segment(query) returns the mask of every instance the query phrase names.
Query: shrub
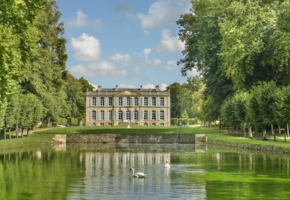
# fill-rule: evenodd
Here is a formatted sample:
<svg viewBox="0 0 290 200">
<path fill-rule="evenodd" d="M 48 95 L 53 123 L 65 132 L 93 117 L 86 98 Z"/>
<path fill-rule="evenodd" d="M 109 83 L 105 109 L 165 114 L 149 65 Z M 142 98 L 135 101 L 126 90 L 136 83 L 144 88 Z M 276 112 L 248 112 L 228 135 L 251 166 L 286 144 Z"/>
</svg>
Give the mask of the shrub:
<svg viewBox="0 0 290 200">
<path fill-rule="evenodd" d="M 52 126 L 55 127 L 59 126 L 58 125 L 58 123 L 56 122 L 52 122 Z"/>
<path fill-rule="evenodd" d="M 171 118 L 170 120 L 172 125 L 175 124 L 177 124 L 178 120 L 177 122 L 177 118 Z"/>
<path fill-rule="evenodd" d="M 67 119 L 67 124 L 71 124 L 70 125 L 72 124 L 72 119 L 73 118 L 69 117 Z"/>
<path fill-rule="evenodd" d="M 188 122 L 188 118 L 184 118 L 181 120 L 183 125 L 186 125 Z"/>
<path fill-rule="evenodd" d="M 188 121 L 190 126 L 191 125 L 198 124 L 198 122 L 197 118 L 190 118 Z"/>
</svg>

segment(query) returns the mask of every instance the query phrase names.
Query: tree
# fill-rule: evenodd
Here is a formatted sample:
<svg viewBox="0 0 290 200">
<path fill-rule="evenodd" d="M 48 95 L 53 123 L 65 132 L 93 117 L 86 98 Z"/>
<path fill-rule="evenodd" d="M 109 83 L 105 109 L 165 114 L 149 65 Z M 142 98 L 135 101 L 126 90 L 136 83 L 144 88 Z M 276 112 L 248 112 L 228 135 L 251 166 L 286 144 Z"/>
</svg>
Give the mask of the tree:
<svg viewBox="0 0 290 200">
<path fill-rule="evenodd" d="M 235 101 L 234 110 L 234 115 L 238 122 L 243 124 L 243 132 L 245 137 L 246 137 L 246 133 L 245 129 L 246 123 L 245 125 L 246 117 L 246 102 L 248 94 L 244 92 L 240 92 L 242 93 L 236 93 L 234 97 L 234 103 Z"/>
<path fill-rule="evenodd" d="M 34 26 L 35 18 L 40 12 L 45 2 L 44 0 L 8 0 L 4 2 L 1 2 L 0 7 L 1 16 L 0 21 L 0 82 L 1 85 L 0 90 L 0 104 L 5 104 L 7 95 L 11 93 L 16 91 L 23 66 L 25 66 L 31 55 L 35 50 L 37 46 L 36 44 L 38 32 Z"/>
</svg>

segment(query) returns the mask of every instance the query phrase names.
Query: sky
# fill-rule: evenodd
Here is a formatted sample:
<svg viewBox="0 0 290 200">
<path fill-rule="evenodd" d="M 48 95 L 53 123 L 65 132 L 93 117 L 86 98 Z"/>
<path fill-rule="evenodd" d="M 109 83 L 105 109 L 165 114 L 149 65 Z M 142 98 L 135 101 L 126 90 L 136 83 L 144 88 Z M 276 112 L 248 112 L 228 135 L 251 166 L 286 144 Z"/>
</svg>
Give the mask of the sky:
<svg viewBox="0 0 290 200">
<path fill-rule="evenodd" d="M 176 23 L 181 14 L 188 13 L 191 6 L 190 0 L 111 0 L 56 0 L 59 10 L 62 14 L 60 21 L 64 22 L 65 32 L 63 36 L 67 41 L 67 52 L 68 56 L 67 69 L 72 75 L 78 78 L 85 77 L 95 88 L 99 85 L 103 88 L 113 88 L 117 85 L 120 87 L 130 88 L 143 86 L 143 88 L 154 88 L 157 84 L 162 91 L 169 85 L 175 82 L 184 83 L 187 78 L 182 76 L 180 70 L 182 66 L 177 66 L 177 61 L 183 58 L 182 51 L 185 45 L 179 40 L 178 33 L 179 29 Z M 187 76 L 194 76 L 196 72 L 189 72 Z"/>
</svg>

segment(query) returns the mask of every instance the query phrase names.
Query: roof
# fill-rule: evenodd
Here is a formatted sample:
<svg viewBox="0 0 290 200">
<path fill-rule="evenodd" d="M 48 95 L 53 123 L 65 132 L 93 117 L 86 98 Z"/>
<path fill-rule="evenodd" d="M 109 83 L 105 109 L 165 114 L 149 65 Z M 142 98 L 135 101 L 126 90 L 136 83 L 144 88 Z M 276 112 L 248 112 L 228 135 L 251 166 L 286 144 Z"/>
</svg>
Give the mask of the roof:
<svg viewBox="0 0 290 200">
<path fill-rule="evenodd" d="M 139 91 L 140 93 L 140 88 L 118 88 L 118 93 L 120 91 L 124 91 L 129 89 L 135 91 Z M 115 91 L 115 88 L 101 88 L 101 91 Z M 153 92 L 157 90 L 155 89 L 150 89 L 152 90 L 148 89 L 143 89 L 142 87 L 142 91 L 152 91 Z M 159 91 L 163 92 L 160 90 L 159 90 Z M 98 91 L 97 89 L 96 91 Z"/>
</svg>

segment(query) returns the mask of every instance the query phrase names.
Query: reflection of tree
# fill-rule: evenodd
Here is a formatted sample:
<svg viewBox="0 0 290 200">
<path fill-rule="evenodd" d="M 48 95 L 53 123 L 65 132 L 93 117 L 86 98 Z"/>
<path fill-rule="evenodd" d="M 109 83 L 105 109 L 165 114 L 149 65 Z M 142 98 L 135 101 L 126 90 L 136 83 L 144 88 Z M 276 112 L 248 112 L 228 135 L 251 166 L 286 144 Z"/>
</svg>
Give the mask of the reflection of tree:
<svg viewBox="0 0 290 200">
<path fill-rule="evenodd" d="M 79 157 L 77 152 L 42 152 L 20 152 L 0 155 L 0 199 L 25 199 L 29 197 L 30 200 L 51 199 L 67 199 L 67 192 L 70 185 L 76 183 L 78 179 L 82 178 L 84 175 L 79 169 Z"/>
</svg>

